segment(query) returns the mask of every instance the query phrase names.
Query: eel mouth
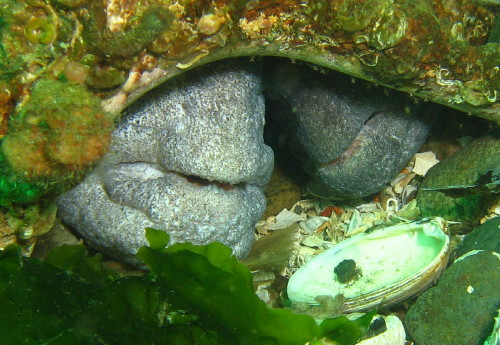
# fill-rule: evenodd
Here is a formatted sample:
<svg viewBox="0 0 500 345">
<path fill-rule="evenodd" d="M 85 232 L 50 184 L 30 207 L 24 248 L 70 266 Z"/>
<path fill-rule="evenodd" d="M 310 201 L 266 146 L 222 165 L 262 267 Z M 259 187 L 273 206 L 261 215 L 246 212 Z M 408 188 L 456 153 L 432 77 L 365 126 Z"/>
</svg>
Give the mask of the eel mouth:
<svg viewBox="0 0 500 345">
<path fill-rule="evenodd" d="M 317 168 L 321 169 L 329 166 L 331 167 L 341 165 L 354 156 L 366 143 L 366 138 L 371 135 L 373 135 L 374 129 L 377 124 L 377 116 L 382 112 L 376 111 L 368 117 L 360 128 L 358 133 L 352 140 L 345 149 L 339 156 L 327 162 L 317 164 Z"/>
<path fill-rule="evenodd" d="M 194 175 L 188 175 L 178 174 L 181 176 L 185 178 L 188 182 L 192 184 L 200 187 L 213 186 L 217 187 L 225 191 L 231 191 L 237 188 L 240 185 L 235 185 L 218 181 L 213 181 Z"/>
</svg>

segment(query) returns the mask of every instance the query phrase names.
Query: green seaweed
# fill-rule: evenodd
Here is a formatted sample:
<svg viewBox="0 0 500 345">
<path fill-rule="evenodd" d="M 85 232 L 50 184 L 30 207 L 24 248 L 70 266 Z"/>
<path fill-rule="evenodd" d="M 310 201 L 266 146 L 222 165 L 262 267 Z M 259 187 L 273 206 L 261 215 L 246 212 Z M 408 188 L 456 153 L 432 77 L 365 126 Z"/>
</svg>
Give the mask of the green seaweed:
<svg viewBox="0 0 500 345">
<path fill-rule="evenodd" d="M 0 151 L 0 206 L 9 207 L 14 203 L 30 203 L 36 201 L 49 191 L 48 187 L 45 183 L 39 182 L 30 182 L 18 175 L 14 173 L 8 168 L 8 164 L 5 159 L 4 155 Z M 0 141 L 0 147 L 1 145 L 1 139 Z"/>
<path fill-rule="evenodd" d="M 229 248 L 219 243 L 212 243 L 206 246 L 196 246 L 186 243 L 179 245 L 173 246 L 160 251 L 150 248 L 144 247 L 138 252 L 138 257 L 145 261 L 152 270 L 158 273 L 157 280 L 175 292 L 176 298 L 171 299 L 174 306 L 182 310 L 198 310 L 197 314 L 200 322 L 217 332 L 219 344 L 231 344 L 236 339 L 240 339 L 241 344 L 303 344 L 317 334 L 317 327 L 312 318 L 302 315 L 298 315 L 287 309 L 269 309 L 253 292 L 251 274 L 245 266 L 232 256 Z M 282 331 L 288 329 L 287 333 Z"/>
<path fill-rule="evenodd" d="M 354 344 L 364 333 L 373 315 L 369 314 L 355 321 L 350 321 L 345 318 L 327 319 L 319 327 L 310 316 L 296 314 L 288 309 L 270 309 L 253 292 L 251 275 L 247 268 L 233 256 L 229 248 L 219 243 L 197 246 L 187 243 L 177 244 L 164 248 L 169 241 L 162 230 L 146 229 L 151 247 L 142 247 L 137 255 L 151 268 L 147 275 L 119 277 L 117 273 L 104 268 L 101 255 L 86 257 L 84 246 L 63 246 L 52 251 L 44 262 L 31 258 L 22 257 L 19 247 L 12 245 L 0 253 L 0 328 L 10 332 L 0 332 L 0 344 L 87 344 L 128 344 L 225 345 L 252 344 L 300 345 L 310 341 L 316 344 L 332 343 L 344 345 Z"/>
<path fill-rule="evenodd" d="M 496 17 L 488 39 L 488 43 L 500 43 L 500 15 L 497 15 Z"/>
<path fill-rule="evenodd" d="M 377 311 L 372 311 L 355 320 L 350 320 L 346 317 L 342 316 L 335 318 L 326 319 L 320 324 L 323 338 L 333 338 L 340 344 L 354 344 L 362 337 L 367 330 L 373 317 L 374 317 Z"/>
</svg>

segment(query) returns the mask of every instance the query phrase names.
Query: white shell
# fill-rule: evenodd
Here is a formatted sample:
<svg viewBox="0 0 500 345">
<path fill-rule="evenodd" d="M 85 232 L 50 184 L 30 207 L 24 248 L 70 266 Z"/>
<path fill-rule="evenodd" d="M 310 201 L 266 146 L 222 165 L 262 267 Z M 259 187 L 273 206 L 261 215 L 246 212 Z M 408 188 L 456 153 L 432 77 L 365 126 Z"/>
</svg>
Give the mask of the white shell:
<svg viewBox="0 0 500 345">
<path fill-rule="evenodd" d="M 291 276 L 287 289 L 288 296 L 293 303 L 306 303 L 317 305 L 316 297 L 343 295 L 345 300 L 343 311 L 345 313 L 368 310 L 397 303 L 407 299 L 421 291 L 436 279 L 446 265 L 449 251 L 449 239 L 444 230 L 444 221 L 441 217 L 428 220 L 397 225 L 354 236 L 342 242 L 313 258 Z M 340 283 L 333 269 L 341 262 L 348 259 L 354 260 L 360 273 L 357 279 L 344 283 Z"/>
<path fill-rule="evenodd" d="M 383 316 L 386 326 L 387 330 L 379 335 L 360 341 L 355 345 L 403 345 L 407 342 L 405 341 L 406 335 L 403 325 L 401 321 L 398 317 L 393 315 Z"/>
<path fill-rule="evenodd" d="M 276 222 L 268 227 L 272 230 L 277 230 L 286 228 L 297 222 L 298 222 L 304 219 L 304 218 L 297 214 L 285 208 L 276 216 Z"/>
</svg>

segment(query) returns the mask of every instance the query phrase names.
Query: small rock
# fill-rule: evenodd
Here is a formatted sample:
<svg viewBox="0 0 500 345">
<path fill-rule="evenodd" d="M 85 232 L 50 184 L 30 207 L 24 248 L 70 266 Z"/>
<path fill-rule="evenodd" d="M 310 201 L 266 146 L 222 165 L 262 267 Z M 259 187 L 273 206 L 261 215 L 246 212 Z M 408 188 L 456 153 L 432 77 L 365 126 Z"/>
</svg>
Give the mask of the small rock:
<svg viewBox="0 0 500 345">
<path fill-rule="evenodd" d="M 467 234 L 463 241 L 456 248 L 453 256 L 457 258 L 473 250 L 488 250 L 500 253 L 500 215 L 487 221 L 472 231 L 471 233 Z"/>
<path fill-rule="evenodd" d="M 480 251 L 455 261 L 444 273 L 437 285 L 423 293 L 409 310 L 404 321 L 408 333 L 418 345 L 482 345 L 487 336 L 491 333 L 495 316 L 499 307 L 500 295 L 500 254 L 489 251 Z"/>
</svg>

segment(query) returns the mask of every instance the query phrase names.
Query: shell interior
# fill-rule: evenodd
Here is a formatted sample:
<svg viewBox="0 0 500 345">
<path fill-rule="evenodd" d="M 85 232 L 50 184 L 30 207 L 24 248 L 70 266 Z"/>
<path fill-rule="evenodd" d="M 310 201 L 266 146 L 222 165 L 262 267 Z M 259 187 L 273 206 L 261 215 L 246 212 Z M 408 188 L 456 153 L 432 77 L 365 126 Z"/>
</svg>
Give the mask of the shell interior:
<svg viewBox="0 0 500 345">
<path fill-rule="evenodd" d="M 432 282 L 446 265 L 448 255 L 449 239 L 443 229 L 445 223 L 441 218 L 405 224 L 400 224 L 351 237 L 312 259 L 294 273 L 290 278 L 287 289 L 288 296 L 292 302 L 304 302 L 318 306 L 317 297 L 343 295 L 345 299 L 343 312 L 363 311 L 400 302 L 419 292 Z M 336 273 L 336 267 L 345 260 L 354 261 L 356 271 L 351 280 L 345 281 Z"/>
</svg>

